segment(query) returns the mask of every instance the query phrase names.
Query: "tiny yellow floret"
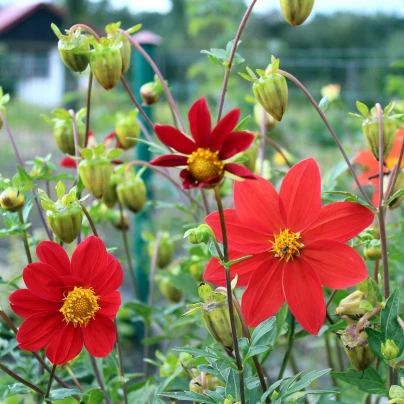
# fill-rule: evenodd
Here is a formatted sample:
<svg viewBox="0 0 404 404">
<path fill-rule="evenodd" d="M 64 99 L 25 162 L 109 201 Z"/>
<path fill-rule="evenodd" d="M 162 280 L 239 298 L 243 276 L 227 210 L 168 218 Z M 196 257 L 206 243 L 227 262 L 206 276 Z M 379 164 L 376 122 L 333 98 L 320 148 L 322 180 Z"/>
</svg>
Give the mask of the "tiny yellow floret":
<svg viewBox="0 0 404 404">
<path fill-rule="evenodd" d="M 97 302 L 100 296 L 95 295 L 94 290 L 91 288 L 73 287 L 75 288 L 66 295 L 63 300 L 64 302 L 60 311 L 64 316 L 66 323 L 72 322 L 75 327 L 78 325 L 85 326 L 89 323 L 90 319 L 94 319 L 96 313 L 100 308 Z"/>
<path fill-rule="evenodd" d="M 292 232 L 288 229 L 284 230 L 280 230 L 279 234 L 274 234 L 274 241 L 270 241 L 273 245 L 271 250 L 268 251 L 275 253 L 275 257 L 279 257 L 281 261 L 283 259 L 287 262 L 295 257 L 300 255 L 300 250 L 304 245 L 299 241 L 301 237 L 300 233 L 296 233 Z"/>
<path fill-rule="evenodd" d="M 195 182 L 201 182 L 213 177 L 222 177 L 224 170 L 224 163 L 220 160 L 218 155 L 219 151 L 213 152 L 209 149 L 199 148 L 188 157 L 187 163 L 188 167 L 187 168 Z"/>
</svg>

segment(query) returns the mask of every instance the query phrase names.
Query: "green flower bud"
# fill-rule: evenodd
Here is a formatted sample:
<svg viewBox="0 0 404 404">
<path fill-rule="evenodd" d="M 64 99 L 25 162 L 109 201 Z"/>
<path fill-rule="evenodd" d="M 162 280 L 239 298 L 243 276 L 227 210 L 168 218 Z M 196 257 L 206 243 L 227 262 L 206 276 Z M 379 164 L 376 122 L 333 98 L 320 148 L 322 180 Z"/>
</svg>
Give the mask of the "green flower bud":
<svg viewBox="0 0 404 404">
<path fill-rule="evenodd" d="M 356 327 L 356 325 L 352 325 L 345 330 L 340 336 L 346 353 L 350 361 L 357 371 L 363 371 L 369 367 L 373 361 L 375 356 L 368 343 L 367 339 L 367 335 L 365 331 L 363 331 L 358 334 Z"/>
<path fill-rule="evenodd" d="M 369 244 L 365 246 L 363 253 L 364 258 L 367 260 L 376 261 L 381 259 L 382 257 L 382 252 L 380 242 L 378 243 L 380 244 L 375 244 L 369 243 Z M 373 240 L 376 241 L 378 240 Z"/>
<path fill-rule="evenodd" d="M 115 132 L 118 139 L 121 147 L 126 150 L 136 145 L 138 139 L 140 135 L 140 127 L 137 118 L 138 110 L 133 110 L 127 115 L 120 113 L 119 112 L 116 116 Z"/>
<path fill-rule="evenodd" d="M 110 90 L 116 86 L 121 79 L 122 71 L 122 59 L 120 49 L 122 47 L 121 34 L 118 38 L 107 38 L 103 37 L 98 44 L 94 44 L 94 48 L 90 53 L 90 66 L 95 78 L 104 89 Z"/>
<path fill-rule="evenodd" d="M 388 401 L 387 404 L 404 404 L 404 388 L 400 386 L 396 385 L 392 385 L 390 388 L 389 392 L 389 396 L 391 400 Z M 404 387 L 404 378 L 401 378 L 401 383 Z"/>
<path fill-rule="evenodd" d="M 303 24 L 309 16 L 312 10 L 314 4 L 314 0 L 280 0 L 281 9 L 285 19 L 289 24 L 293 26 L 297 26 Z"/>
<path fill-rule="evenodd" d="M 195 280 L 198 283 L 202 282 L 204 270 L 205 266 L 202 261 L 197 263 L 194 263 L 189 266 L 189 271 L 191 275 Z"/>
<path fill-rule="evenodd" d="M 90 160 L 82 160 L 79 165 L 79 173 L 83 183 L 85 187 L 91 194 L 97 198 L 101 198 L 103 195 L 109 184 L 112 172 L 112 168 L 110 160 L 101 157 Z"/>
<path fill-rule="evenodd" d="M 63 62 L 68 68 L 74 72 L 83 72 L 87 68 L 89 61 L 89 55 L 90 49 L 89 38 L 81 33 L 81 27 L 76 30 L 72 34 L 67 31 L 68 35 L 62 35 L 60 31 L 55 24 L 51 24 L 51 27 L 55 34 L 59 38 L 58 47 L 59 53 Z"/>
<path fill-rule="evenodd" d="M 169 277 L 165 277 L 163 278 L 162 278 L 159 284 L 159 288 L 162 295 L 170 301 L 176 303 L 178 303 L 181 299 L 183 295 L 183 292 L 179 289 L 174 286 L 171 281 Z"/>
<path fill-rule="evenodd" d="M 117 186 L 117 190 L 118 198 L 121 204 L 130 210 L 134 213 L 140 212 L 143 208 L 146 201 L 146 188 L 144 183 L 141 178 L 132 178 L 122 183 Z"/>
<path fill-rule="evenodd" d="M 117 202 L 118 201 L 118 197 L 116 187 L 117 189 L 117 183 L 112 180 L 112 177 L 102 196 L 102 202 L 109 208 L 113 208 Z"/>
<path fill-rule="evenodd" d="M 166 232 L 163 232 L 160 240 L 159 249 L 157 255 L 157 266 L 162 269 L 168 266 L 171 262 L 173 258 L 174 250 L 174 244 L 171 237 L 170 233 Z M 148 247 L 148 253 L 150 257 L 153 257 L 155 249 L 155 240 L 149 242 Z"/>
<path fill-rule="evenodd" d="M 56 192 L 59 199 L 54 203 L 45 192 L 41 190 L 38 191 L 43 209 L 46 210 L 46 215 L 48 223 L 53 233 L 63 242 L 68 244 L 74 241 L 80 233 L 82 225 L 83 211 L 79 201 L 76 196 L 76 187 L 73 187 L 68 194 L 65 194 L 65 187 L 63 183 L 59 182 L 56 187 Z"/>
<path fill-rule="evenodd" d="M 392 191 L 392 195 L 398 191 L 404 188 L 404 173 L 400 167 L 400 170 L 398 174 L 396 182 Z M 390 210 L 396 209 L 397 207 L 401 206 L 401 205 L 404 200 L 404 195 L 402 195 L 397 198 L 393 199 L 388 205 Z"/>
<path fill-rule="evenodd" d="M 110 220 L 112 224 L 116 229 L 125 231 L 129 230 L 130 226 L 130 221 L 128 216 L 124 211 L 123 214 L 123 218 L 121 215 L 120 211 L 115 210 L 117 211 L 113 211 L 110 217 Z"/>
<path fill-rule="evenodd" d="M 4 190 L 0 195 L 0 204 L 1 208 L 7 211 L 13 212 L 17 212 L 23 207 L 25 202 L 25 198 L 24 194 L 20 192 L 17 188 L 13 187 L 9 187 Z"/>
<path fill-rule="evenodd" d="M 366 295 L 360 291 L 357 290 L 345 298 L 341 300 L 338 307 L 336 308 L 335 313 L 338 316 L 348 316 L 356 319 L 368 311 L 364 308 L 360 307 L 362 302 L 366 299 Z"/>
<path fill-rule="evenodd" d="M 150 106 L 158 102 L 160 99 L 163 93 L 163 87 L 161 81 L 157 78 L 159 77 L 155 76 L 154 81 L 143 84 L 140 89 L 140 95 L 145 105 Z"/>
<path fill-rule="evenodd" d="M 212 231 L 208 225 L 202 224 L 196 228 L 190 229 L 184 234 L 184 238 L 187 237 L 189 242 L 192 244 L 208 243 L 211 237 L 212 233 Z"/>
<path fill-rule="evenodd" d="M 391 360 L 395 359 L 399 356 L 400 352 L 400 351 L 396 344 L 394 340 L 387 339 L 386 342 L 381 344 L 381 350 L 383 357 L 387 360 Z"/>
</svg>

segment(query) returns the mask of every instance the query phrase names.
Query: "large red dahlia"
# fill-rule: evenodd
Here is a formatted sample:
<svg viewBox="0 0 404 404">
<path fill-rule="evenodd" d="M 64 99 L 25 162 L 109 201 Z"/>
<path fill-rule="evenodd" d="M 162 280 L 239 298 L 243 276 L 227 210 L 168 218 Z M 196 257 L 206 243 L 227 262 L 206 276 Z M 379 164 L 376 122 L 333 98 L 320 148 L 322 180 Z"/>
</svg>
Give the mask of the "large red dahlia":
<svg viewBox="0 0 404 404">
<path fill-rule="evenodd" d="M 356 251 L 345 243 L 371 224 L 374 216 L 370 210 L 358 204 L 350 202 L 337 202 L 323 207 L 321 200 L 321 181 L 319 169 L 314 159 L 308 159 L 297 164 L 289 170 L 282 183 L 279 194 L 270 182 L 258 177 L 253 181 L 236 182 L 234 186 L 235 209 L 225 209 L 225 216 L 231 260 L 248 255 L 252 257 L 231 266 L 231 278 L 238 274 L 238 286 L 247 286 L 242 298 L 242 310 L 249 326 L 256 326 L 264 320 L 275 314 L 286 300 L 292 313 L 304 329 L 313 334 L 318 334 L 325 318 L 326 311 L 322 286 L 334 289 L 344 288 L 355 285 L 365 279 L 368 275 L 365 263 Z M 225 284 L 225 272 L 218 259 L 214 258 L 209 262 L 203 278 L 214 284 L 221 286 Z M 218 211 L 207 216 L 206 221 L 221 241 L 222 235 Z"/>
<path fill-rule="evenodd" d="M 171 154 L 162 156 L 152 160 L 151 164 L 164 167 L 187 166 L 180 173 L 183 188 L 206 187 L 211 187 L 221 181 L 226 171 L 242 178 L 253 178 L 253 174 L 246 168 L 239 164 L 224 161 L 247 149 L 254 140 L 254 135 L 248 132 L 240 131 L 233 132 L 240 117 L 240 109 L 234 109 L 224 116 L 212 130 L 211 117 L 205 98 L 201 98 L 192 105 L 188 115 L 193 141 L 177 129 L 167 125 L 155 124 L 155 132 L 162 143 L 176 150 L 182 154 Z"/>
<path fill-rule="evenodd" d="M 117 291 L 123 280 L 123 271 L 115 257 L 108 253 L 101 239 L 91 236 L 84 240 L 75 250 L 70 261 L 66 252 L 59 244 L 49 241 L 41 242 L 37 247 L 36 252 L 40 262 L 29 264 L 23 271 L 23 278 L 27 288 L 18 290 L 11 294 L 9 298 L 11 307 L 14 312 L 25 319 L 18 331 L 16 339 L 20 348 L 29 351 L 35 351 L 46 348 L 46 356 L 54 364 L 59 365 L 65 363 L 78 355 L 84 345 L 90 354 L 97 357 L 105 357 L 112 351 L 116 338 L 114 319 L 121 303 L 120 292 Z"/>
</svg>

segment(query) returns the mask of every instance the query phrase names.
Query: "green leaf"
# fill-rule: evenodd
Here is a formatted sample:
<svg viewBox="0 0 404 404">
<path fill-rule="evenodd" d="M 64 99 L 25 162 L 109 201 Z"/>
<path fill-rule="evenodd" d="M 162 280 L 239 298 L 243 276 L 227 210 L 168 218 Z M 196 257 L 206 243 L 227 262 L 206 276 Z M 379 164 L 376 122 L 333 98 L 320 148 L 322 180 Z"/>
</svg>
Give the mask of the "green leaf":
<svg viewBox="0 0 404 404">
<path fill-rule="evenodd" d="M 48 397 L 50 401 L 55 401 L 60 400 L 76 395 L 81 395 L 88 396 L 80 390 L 76 389 L 60 388 L 62 389 L 58 389 L 52 390 Z"/>
<path fill-rule="evenodd" d="M 100 143 L 94 150 L 94 154 L 96 158 L 102 157 L 104 155 L 105 151 L 105 145 L 102 143 Z"/>
<path fill-rule="evenodd" d="M 394 341 L 399 349 L 399 357 L 404 349 L 404 345 L 403 330 L 398 322 L 397 318 L 398 314 L 399 306 L 399 288 L 397 287 L 387 300 L 384 308 L 381 312 L 381 329 L 382 337 L 385 343 L 389 339 Z"/>
<path fill-rule="evenodd" d="M 384 343 L 381 332 L 372 328 L 366 326 L 365 330 L 367 334 L 368 340 L 369 345 L 372 350 L 376 356 L 383 360 L 385 359 L 381 351 L 381 344 Z"/>
<path fill-rule="evenodd" d="M 364 117 L 368 117 L 370 115 L 369 110 L 369 109 L 365 104 L 360 102 L 361 101 L 356 101 L 356 106 L 358 110 Z"/>
<path fill-rule="evenodd" d="M 267 335 L 273 328 L 276 318 L 274 317 L 270 317 L 270 318 L 266 320 L 257 326 L 252 334 L 250 343 L 252 348 L 253 347 L 259 345 L 259 341 Z"/>
<path fill-rule="evenodd" d="M 387 206 L 397 198 L 403 195 L 404 195 L 404 188 L 403 188 L 394 193 L 393 195 L 389 197 L 387 201 L 386 200 L 383 206 Z"/>
<path fill-rule="evenodd" d="M 177 347 L 172 349 L 173 351 L 184 352 L 185 352 L 191 355 L 195 358 L 204 357 L 218 358 L 218 355 L 215 353 L 209 352 L 205 350 L 196 348 L 188 347 Z"/>
<path fill-rule="evenodd" d="M 245 60 L 240 54 L 236 53 L 235 53 L 232 64 L 235 66 L 236 65 L 238 65 L 245 62 Z"/>
<path fill-rule="evenodd" d="M 222 62 L 217 58 L 213 55 L 212 54 L 208 54 L 208 59 L 214 64 L 218 66 L 223 67 L 223 62 Z"/>
<path fill-rule="evenodd" d="M 32 178 L 30 176 L 25 170 L 24 168 L 19 165 L 17 165 L 18 172 L 21 180 L 24 183 L 30 183 L 32 182 Z"/>
<path fill-rule="evenodd" d="M 80 151 L 82 155 L 82 157 L 86 160 L 91 160 L 94 154 L 92 150 L 87 148 L 82 148 Z"/>
<path fill-rule="evenodd" d="M 218 59 L 227 60 L 229 55 L 228 54 L 225 49 L 212 48 L 211 50 L 211 54 Z"/>
<path fill-rule="evenodd" d="M 233 131 L 235 132 L 239 131 L 243 131 L 245 128 L 248 122 L 250 121 L 251 117 L 249 114 L 248 116 L 241 120 L 234 129 Z"/>
<path fill-rule="evenodd" d="M 268 346 L 260 345 L 256 345 L 249 350 L 244 360 L 246 360 L 254 356 L 267 351 L 270 349 Z"/>
<path fill-rule="evenodd" d="M 102 403 L 105 397 L 103 392 L 98 388 L 94 388 L 87 391 L 88 396 L 82 398 L 81 402 L 84 404 L 95 404 Z"/>
<path fill-rule="evenodd" d="M 236 371 L 232 369 L 230 369 L 226 382 L 225 389 L 225 396 L 230 395 L 234 398 L 235 402 L 240 400 L 240 384 L 239 377 Z"/>
<path fill-rule="evenodd" d="M 325 96 L 320 100 L 319 104 L 319 108 L 324 112 L 325 112 L 329 105 L 329 100 L 327 95 Z"/>
<path fill-rule="evenodd" d="M 189 391 L 184 391 L 184 392 L 162 393 L 159 394 L 159 396 L 169 397 L 178 400 L 193 401 L 199 403 L 209 403 L 207 404 L 215 403 L 215 401 L 211 398 L 207 396 L 195 392 Z"/>
<path fill-rule="evenodd" d="M 342 195 L 346 196 L 345 201 L 348 201 L 355 202 L 362 205 L 363 206 L 367 207 L 369 210 L 374 211 L 374 208 L 364 200 L 357 196 L 349 192 L 341 191 L 326 191 L 325 193 L 338 195 Z"/>
<path fill-rule="evenodd" d="M 114 159 L 121 155 L 123 151 L 122 149 L 118 148 L 112 150 L 108 153 L 107 158 L 110 159 Z"/>
<path fill-rule="evenodd" d="M 397 62 L 392 62 L 390 65 L 390 67 L 399 68 L 404 68 L 404 61 L 395 61 Z"/>
<path fill-rule="evenodd" d="M 362 391 L 373 394 L 387 394 L 385 384 L 380 375 L 374 368 L 370 367 L 363 372 L 358 372 L 354 369 L 350 369 L 345 372 L 332 372 L 331 375 L 340 380 L 354 386 L 358 387 Z"/>
<path fill-rule="evenodd" d="M 250 75 L 240 72 L 238 74 L 243 78 L 248 81 L 253 82 L 257 81 L 256 80 L 256 79 L 251 77 Z"/>
<path fill-rule="evenodd" d="M 65 194 L 65 186 L 63 182 L 61 181 L 59 181 L 56 186 L 56 192 L 58 199 L 62 199 L 62 198 Z"/>
<path fill-rule="evenodd" d="M 367 278 L 367 279 L 363 281 L 356 285 L 356 289 L 360 291 L 366 295 L 366 299 L 372 303 L 374 305 L 376 305 L 379 301 L 379 303 L 383 300 L 382 297 L 380 290 L 376 282 L 371 278 Z"/>
<path fill-rule="evenodd" d="M 21 395 L 29 394 L 32 390 L 23 384 L 21 383 L 15 383 L 11 385 L 8 385 L 8 389 L 10 390 L 10 394 L 8 395 L 17 394 L 23 394 Z"/>
</svg>

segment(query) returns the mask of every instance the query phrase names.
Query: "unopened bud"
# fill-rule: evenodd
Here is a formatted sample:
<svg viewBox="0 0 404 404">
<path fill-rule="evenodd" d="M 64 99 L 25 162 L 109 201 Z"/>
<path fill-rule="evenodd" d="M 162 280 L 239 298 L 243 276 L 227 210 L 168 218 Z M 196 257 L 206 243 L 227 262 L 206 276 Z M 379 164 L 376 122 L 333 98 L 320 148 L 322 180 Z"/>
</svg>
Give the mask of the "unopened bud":
<svg viewBox="0 0 404 404">
<path fill-rule="evenodd" d="M 378 240 L 374 239 L 364 247 L 363 255 L 366 260 L 376 261 L 381 259 L 382 257 L 382 251 L 381 247 L 380 240 Z"/>
<path fill-rule="evenodd" d="M 174 286 L 171 281 L 169 277 L 165 277 L 160 281 L 159 286 L 160 292 L 169 300 L 175 303 L 178 303 L 181 299 L 183 295 L 183 292 L 179 289 Z"/>
<path fill-rule="evenodd" d="M 208 243 L 211 237 L 212 233 L 212 231 L 208 225 L 202 224 L 196 228 L 190 229 L 184 234 L 184 238 L 187 237 L 189 242 L 192 244 Z"/>
<path fill-rule="evenodd" d="M 19 210 L 23 207 L 25 202 L 25 198 L 24 194 L 20 192 L 17 188 L 9 187 L 4 190 L 0 195 L 0 206 L 5 210 L 13 212 L 17 212 Z"/>
<path fill-rule="evenodd" d="M 149 82 L 142 85 L 140 89 L 140 95 L 145 105 L 150 106 L 158 102 L 160 99 L 163 93 L 163 87 L 160 80 L 156 77 L 155 76 L 155 80 L 153 82 Z"/>
<path fill-rule="evenodd" d="M 81 206 L 76 206 L 74 207 L 65 209 L 57 212 L 47 211 L 47 220 L 50 227 L 53 233 L 63 242 L 69 244 L 73 242 L 78 236 L 81 230 L 82 225 L 83 213 Z"/>
<path fill-rule="evenodd" d="M 199 283 L 203 280 L 204 264 L 201 262 L 197 262 L 199 263 L 194 263 L 189 266 L 189 270 L 191 275 L 195 280 L 198 284 Z"/>
<path fill-rule="evenodd" d="M 116 191 L 117 186 L 116 182 L 112 181 L 112 177 L 102 196 L 102 202 L 109 208 L 113 208 L 117 202 L 118 200 L 117 189 Z"/>
<path fill-rule="evenodd" d="M 338 307 L 336 308 L 335 313 L 338 316 L 348 316 L 356 319 L 368 311 L 364 308 L 360 307 L 362 302 L 366 299 L 366 295 L 358 290 L 341 300 Z"/>
<path fill-rule="evenodd" d="M 135 146 L 140 135 L 140 127 L 137 118 L 138 110 L 134 110 L 127 114 L 118 113 L 116 116 L 115 133 L 121 147 L 126 150 L 130 148 Z"/>
<path fill-rule="evenodd" d="M 109 184 L 112 172 L 112 168 L 110 160 L 103 158 L 97 158 L 90 160 L 82 160 L 79 165 L 79 173 L 83 183 L 86 188 L 91 194 L 97 198 L 101 198 L 104 192 L 107 188 Z"/>
<path fill-rule="evenodd" d="M 303 24 L 309 16 L 312 10 L 314 4 L 314 0 L 280 0 L 281 9 L 284 16 L 286 20 L 289 24 L 293 26 L 297 26 Z"/>
<path fill-rule="evenodd" d="M 162 269 L 168 266 L 171 262 L 173 258 L 174 252 L 174 244 L 171 236 L 169 232 L 164 232 L 160 239 L 159 247 L 157 255 L 157 266 Z M 148 252 L 150 257 L 153 257 L 155 251 L 156 245 L 155 240 L 149 242 L 148 247 Z"/>
<path fill-rule="evenodd" d="M 130 210 L 134 213 L 140 212 L 143 208 L 146 201 L 146 188 L 143 180 L 139 177 L 130 179 L 122 183 L 117 186 L 117 190 L 118 198 L 121 204 Z"/>
<path fill-rule="evenodd" d="M 400 350 L 397 346 L 394 340 L 387 339 L 386 342 L 381 344 L 381 350 L 383 357 L 387 360 L 391 360 L 395 359 L 399 356 L 400 352 Z"/>
</svg>

